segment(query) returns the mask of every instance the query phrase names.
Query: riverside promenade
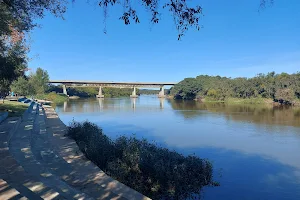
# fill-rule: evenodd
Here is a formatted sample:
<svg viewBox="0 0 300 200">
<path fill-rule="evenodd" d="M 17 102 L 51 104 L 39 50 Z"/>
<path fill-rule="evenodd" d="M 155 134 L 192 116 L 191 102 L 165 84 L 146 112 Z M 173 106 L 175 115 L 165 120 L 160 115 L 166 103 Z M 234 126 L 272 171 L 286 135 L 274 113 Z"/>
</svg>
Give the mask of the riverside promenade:
<svg viewBox="0 0 300 200">
<path fill-rule="evenodd" d="M 108 176 L 95 165 L 85 158 L 74 141 L 64 136 L 66 132 L 66 125 L 61 121 L 53 108 L 49 106 L 42 107 L 36 103 L 32 103 L 22 117 L 8 118 L 0 124 L 0 199 L 34 199 L 45 199 L 49 200 L 68 199 L 103 199 L 126 200 L 145 200 L 149 198 L 132 189 Z"/>
</svg>

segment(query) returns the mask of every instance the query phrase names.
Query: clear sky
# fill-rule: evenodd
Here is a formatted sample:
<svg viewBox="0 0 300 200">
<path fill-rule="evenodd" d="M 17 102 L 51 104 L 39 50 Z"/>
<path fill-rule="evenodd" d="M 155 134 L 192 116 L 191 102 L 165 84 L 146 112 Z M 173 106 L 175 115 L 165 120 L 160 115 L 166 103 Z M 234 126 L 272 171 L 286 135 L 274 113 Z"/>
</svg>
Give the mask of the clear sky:
<svg viewBox="0 0 300 200">
<path fill-rule="evenodd" d="M 272 7 L 259 11 L 259 0 L 192 0 L 199 2 L 205 15 L 201 21 L 203 28 L 199 31 L 190 29 L 181 41 L 177 41 L 177 32 L 174 24 L 167 11 L 163 12 L 162 19 L 159 24 L 153 26 L 149 22 L 150 14 L 139 9 L 141 24 L 126 26 L 123 21 L 117 19 L 121 14 L 122 9 L 110 8 L 107 23 L 107 34 L 103 33 L 104 26 L 102 9 L 93 3 L 88 4 L 81 0 L 77 0 L 75 4 L 70 4 L 64 20 L 48 15 L 38 22 L 43 26 L 34 30 L 31 35 L 32 42 L 30 55 L 32 59 L 28 66 L 33 69 L 40 67 L 48 71 L 51 79 L 121 81 L 179 81 L 186 77 L 195 77 L 200 74 L 217 75 L 232 77 L 250 77 L 260 73 L 264 73 L 272 71 L 293 73 L 300 70 L 300 0 L 276 0 Z"/>
</svg>

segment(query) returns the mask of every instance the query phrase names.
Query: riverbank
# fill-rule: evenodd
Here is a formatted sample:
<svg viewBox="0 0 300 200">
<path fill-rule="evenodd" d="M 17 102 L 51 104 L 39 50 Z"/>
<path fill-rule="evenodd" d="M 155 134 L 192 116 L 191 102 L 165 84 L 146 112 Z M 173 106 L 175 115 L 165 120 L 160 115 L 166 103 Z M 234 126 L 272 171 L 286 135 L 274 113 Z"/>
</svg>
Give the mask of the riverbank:
<svg viewBox="0 0 300 200">
<path fill-rule="evenodd" d="M 54 92 L 50 92 L 50 93 L 43 94 L 39 94 L 35 96 L 35 99 L 50 101 L 57 104 L 60 103 L 62 103 L 68 100 L 68 96 L 63 94 L 59 94 Z"/>
<path fill-rule="evenodd" d="M 287 104 L 282 104 L 273 100 L 274 99 L 262 98 L 240 98 L 228 98 L 224 100 L 215 100 L 208 98 L 204 98 L 202 99 L 195 99 L 195 101 L 199 101 L 205 103 L 224 103 L 230 105 L 257 105 L 272 106 L 276 106 L 285 105 Z M 296 100 L 294 101 L 293 101 L 291 106 L 294 106 L 299 107 L 300 105 L 300 100 Z"/>
<path fill-rule="evenodd" d="M 0 103 L 0 112 L 8 112 L 8 117 L 15 117 L 23 115 L 23 114 L 28 107 L 28 104 L 19 102 L 17 101 L 9 101 L 5 100 L 4 103 L 1 100 Z"/>
<path fill-rule="evenodd" d="M 0 124 L 0 146 L 1 150 L 0 165 L 0 183 L 2 187 L 0 191 L 0 199 L 98 199 L 109 200 L 113 199 L 126 200 L 148 200 L 150 199 L 132 189 L 108 176 L 94 164 L 85 158 L 74 141 L 64 136 L 68 127 L 62 123 L 52 107 L 46 105 L 42 106 L 36 102 L 32 102 L 27 110 L 23 113 L 22 117 L 10 117 Z"/>
<path fill-rule="evenodd" d="M 59 118 L 54 109 L 50 106 L 44 106 L 45 113 L 46 117 L 46 123 L 47 131 L 51 136 L 50 141 L 54 146 L 60 157 L 62 157 L 74 169 L 80 178 L 80 185 L 75 184 L 76 187 L 80 187 L 85 193 L 89 194 L 93 193 L 93 195 L 106 194 L 109 196 L 104 199 L 119 199 L 118 196 L 122 199 L 141 199 L 148 200 L 149 198 L 119 182 L 113 179 L 107 175 L 92 162 L 86 159 L 79 149 L 78 145 L 74 141 L 65 136 L 66 131 L 67 127 Z M 72 184 L 72 181 L 68 180 L 72 177 L 67 177 L 68 183 Z M 83 185 L 87 185 L 88 183 L 88 187 Z M 114 194 L 117 197 L 113 197 Z"/>
<path fill-rule="evenodd" d="M 255 104 L 270 105 L 274 103 L 275 103 L 272 99 L 258 98 L 244 98 L 246 99 L 238 98 L 227 98 L 224 100 L 216 100 L 208 98 L 205 98 L 200 100 L 201 102 L 208 103 L 218 103 L 235 104 Z M 196 99 L 196 100 L 200 101 L 198 99 Z"/>
</svg>

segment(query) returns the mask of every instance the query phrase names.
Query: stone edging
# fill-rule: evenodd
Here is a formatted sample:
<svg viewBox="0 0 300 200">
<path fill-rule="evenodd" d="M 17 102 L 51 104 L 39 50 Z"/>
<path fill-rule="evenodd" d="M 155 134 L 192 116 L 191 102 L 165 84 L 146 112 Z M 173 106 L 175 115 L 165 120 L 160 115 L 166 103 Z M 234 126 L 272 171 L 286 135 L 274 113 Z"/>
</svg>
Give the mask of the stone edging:
<svg viewBox="0 0 300 200">
<path fill-rule="evenodd" d="M 95 172 L 97 173 L 99 177 L 95 177 L 100 180 L 94 184 L 98 184 L 100 188 L 104 186 L 101 180 L 109 181 L 109 185 L 112 187 L 108 189 L 115 194 L 116 194 L 129 200 L 151 200 L 151 199 L 138 192 L 118 181 L 105 174 L 101 169 L 92 162 L 91 161 L 87 162 L 87 160 L 83 154 L 79 149 L 78 145 L 73 140 L 66 137 L 62 135 L 61 134 L 58 138 L 58 139 L 62 137 L 63 137 L 65 141 L 66 139 L 72 141 L 72 147 L 73 151 L 68 151 L 65 156 L 61 156 L 69 163 L 73 163 L 73 161 L 69 161 L 73 159 L 77 161 L 75 162 L 79 164 L 84 162 L 84 168 L 87 169 L 83 171 L 91 171 L 91 175 L 94 171 Z M 42 108 L 45 115 L 45 120 L 47 125 L 47 119 L 49 116 L 52 117 L 55 115 L 57 116 L 57 120 L 66 128 L 67 127 L 59 118 L 59 117 L 55 111 L 51 106 L 46 106 Z M 51 110 L 52 113 L 46 112 L 45 107 L 47 110 Z M 50 133 L 48 134 L 54 134 L 54 132 Z M 88 194 L 88 187 L 86 193 Z"/>
</svg>

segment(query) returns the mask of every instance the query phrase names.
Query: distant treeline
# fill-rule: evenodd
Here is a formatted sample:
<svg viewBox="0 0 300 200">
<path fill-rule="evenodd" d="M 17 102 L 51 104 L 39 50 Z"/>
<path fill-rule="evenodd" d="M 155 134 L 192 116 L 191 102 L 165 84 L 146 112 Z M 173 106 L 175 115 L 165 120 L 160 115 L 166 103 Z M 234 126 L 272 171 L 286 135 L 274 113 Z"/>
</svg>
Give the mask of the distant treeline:
<svg viewBox="0 0 300 200">
<path fill-rule="evenodd" d="M 72 88 L 67 88 L 68 95 L 73 96 L 77 96 L 85 98 L 94 97 L 98 94 L 99 90 L 99 88 L 93 87 L 70 87 Z M 116 88 L 102 87 L 102 92 L 105 97 L 129 97 L 132 93 L 133 89 L 131 88 Z M 139 95 L 154 95 L 159 93 L 159 90 L 143 89 L 136 89 L 136 93 Z M 61 85 L 55 86 L 56 85 L 51 85 L 49 91 L 50 92 L 62 93 L 63 91 L 62 87 Z M 165 94 L 169 93 L 169 89 L 165 89 Z"/>
<path fill-rule="evenodd" d="M 70 88 L 67 88 L 68 95 L 73 96 L 77 96 L 85 98 L 92 97 L 96 97 L 99 91 L 99 88 L 93 87 L 78 87 L 72 88 L 74 87 Z M 102 90 L 102 94 L 106 97 L 117 97 L 130 96 L 132 93 L 133 89 L 131 88 L 109 88 L 103 87 Z M 50 92 L 62 93 L 63 92 L 61 84 L 57 86 L 51 85 L 49 91 Z M 139 90 L 137 89 L 136 91 L 138 95 Z"/>
<path fill-rule="evenodd" d="M 216 76 L 201 75 L 194 78 L 186 78 L 171 89 L 170 94 L 174 96 L 175 99 L 204 99 L 208 101 L 224 101 L 229 98 L 237 98 L 241 99 L 260 98 L 270 99 L 283 104 L 294 104 L 300 100 L 300 72 L 292 74 L 282 73 L 277 75 L 274 71 L 267 74 L 259 74 L 252 78 L 231 78 Z"/>
<path fill-rule="evenodd" d="M 139 92 L 138 93 L 142 95 L 158 95 L 160 91 L 161 90 L 154 89 L 156 90 L 150 89 L 139 89 Z M 170 90 L 168 89 L 164 89 L 164 93 L 167 94 L 168 94 Z"/>
</svg>

